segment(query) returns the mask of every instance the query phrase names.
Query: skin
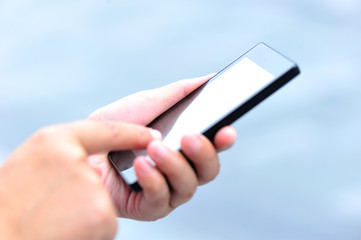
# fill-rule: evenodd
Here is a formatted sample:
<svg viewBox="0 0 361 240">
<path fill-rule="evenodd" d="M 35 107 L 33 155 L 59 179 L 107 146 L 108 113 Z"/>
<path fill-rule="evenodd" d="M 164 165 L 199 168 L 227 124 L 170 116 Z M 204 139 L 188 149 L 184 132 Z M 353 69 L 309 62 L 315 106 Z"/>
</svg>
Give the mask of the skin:
<svg viewBox="0 0 361 240">
<path fill-rule="evenodd" d="M 215 178 L 219 171 L 219 161 L 217 152 L 229 148 L 235 140 L 236 134 L 232 127 L 225 127 L 216 134 L 213 144 L 200 134 L 190 134 L 183 137 L 181 142 L 182 150 L 194 166 L 194 170 L 183 155 L 164 146 L 160 140 L 160 133 L 145 127 L 156 117 L 211 77 L 209 76 L 181 81 L 156 89 L 140 92 L 129 96 L 96 111 L 87 120 L 47 127 L 38 131 L 14 151 L 0 168 L 0 239 L 112 239 L 116 233 L 116 216 L 148 221 L 159 219 L 169 214 L 172 210 L 190 200 L 199 185 L 205 184 Z M 133 193 L 116 172 L 106 158 L 106 153 L 112 150 L 124 150 L 126 149 L 147 149 L 149 156 L 156 162 L 156 166 L 152 166 L 142 156 L 135 159 L 134 166 L 139 182 L 143 189 L 140 193 Z"/>
<path fill-rule="evenodd" d="M 41 129 L 15 150 L 0 169 L 0 239 L 112 239 L 116 232 L 117 225 L 115 216 L 116 212 L 110 196 L 99 176 L 87 162 L 88 156 L 113 149 L 144 148 L 155 138 L 150 130 L 141 126 L 123 123 L 111 122 L 80 121 L 78 122 L 48 127 Z"/>
<path fill-rule="evenodd" d="M 106 159 L 104 155 L 91 158 L 89 162 L 94 168 L 98 168 L 102 174 L 102 178 L 107 188 L 111 194 L 119 216 L 126 218 L 148 221 L 156 220 L 169 214 L 173 209 L 190 200 L 196 190 L 197 186 L 204 184 L 212 180 L 217 176 L 220 167 L 217 152 L 229 148 L 235 140 L 236 132 L 232 127 L 228 126 L 219 131 L 216 135 L 213 144 L 201 134 L 193 134 L 184 136 L 181 142 L 182 151 L 193 163 L 195 171 L 180 153 L 167 148 L 158 141 L 152 142 L 147 149 L 149 155 L 158 165 L 153 168 L 144 158 L 140 157 L 135 160 L 134 165 L 138 180 L 143 189 L 140 193 L 133 193 Z M 183 80 L 156 89 L 144 91 L 131 95 L 98 110 L 91 115 L 89 119 L 98 120 L 111 120 L 135 123 L 141 125 L 147 125 L 158 116 L 213 76 L 211 74 L 203 77 Z M 168 179 L 171 189 L 167 184 Z"/>
</svg>

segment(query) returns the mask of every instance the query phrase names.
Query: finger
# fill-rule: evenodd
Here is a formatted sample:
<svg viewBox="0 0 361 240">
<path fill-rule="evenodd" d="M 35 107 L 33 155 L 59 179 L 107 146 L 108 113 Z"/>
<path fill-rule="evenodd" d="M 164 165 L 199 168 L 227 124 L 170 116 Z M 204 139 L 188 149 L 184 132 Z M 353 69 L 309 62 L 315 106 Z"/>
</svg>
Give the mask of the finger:
<svg viewBox="0 0 361 240">
<path fill-rule="evenodd" d="M 81 121 L 69 124 L 64 127 L 73 137 L 87 152 L 89 154 L 93 154 L 107 151 L 116 150 L 135 149 L 146 148 L 149 142 L 157 138 L 161 138 L 161 134 L 157 131 L 152 129 L 137 125 L 127 123 L 91 121 Z"/>
<path fill-rule="evenodd" d="M 174 151 L 168 148 L 162 143 L 159 141 L 154 141 L 150 143 L 147 149 L 148 153 L 152 160 L 156 163 L 156 167 L 165 175 L 171 187 L 171 194 L 170 205 L 174 208 L 188 201 L 193 195 L 198 185 L 198 180 L 196 175 L 193 169 L 189 163 L 182 154 L 178 151 Z"/>
<path fill-rule="evenodd" d="M 225 126 L 217 132 L 215 136 L 213 141 L 216 148 L 218 152 L 220 152 L 226 150 L 231 147 L 234 143 L 237 137 L 237 133 L 235 129 L 231 126 Z"/>
<path fill-rule="evenodd" d="M 147 216 L 147 219 L 142 220 L 154 220 L 163 217 L 168 214 L 171 210 L 169 207 L 170 194 L 168 185 L 164 175 L 160 172 L 148 162 L 144 156 L 138 156 L 134 161 L 134 169 L 138 179 L 138 183 L 142 186 L 142 192 L 138 194 L 143 194 L 144 199 L 145 203 L 142 207 L 143 216 Z"/>
<path fill-rule="evenodd" d="M 182 137 L 181 143 L 181 147 L 182 151 L 193 164 L 197 174 L 199 185 L 202 185 L 212 180 L 216 177 L 219 172 L 220 166 L 218 156 L 215 148 L 211 142 L 204 136 L 200 134 L 190 134 Z"/>
<path fill-rule="evenodd" d="M 121 99 L 98 110 L 91 114 L 89 118 L 97 120 L 110 120 L 130 122 L 142 125 L 147 125 L 155 118 L 175 104 L 198 87 L 215 75 L 213 73 L 202 77 L 182 80 L 181 80 L 156 89 L 144 91 L 133 94 Z"/>
</svg>

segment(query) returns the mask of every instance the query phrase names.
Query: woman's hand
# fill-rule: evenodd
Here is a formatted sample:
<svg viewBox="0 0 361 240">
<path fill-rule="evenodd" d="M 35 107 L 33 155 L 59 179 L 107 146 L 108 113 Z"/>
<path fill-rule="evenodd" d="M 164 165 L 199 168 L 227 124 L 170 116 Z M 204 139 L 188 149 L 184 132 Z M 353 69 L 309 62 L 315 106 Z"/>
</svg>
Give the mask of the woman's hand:
<svg viewBox="0 0 361 240">
<path fill-rule="evenodd" d="M 235 142 L 236 132 L 231 126 L 223 127 L 216 135 L 213 144 L 202 135 L 198 134 L 185 135 L 182 139 L 181 144 L 182 151 L 193 164 L 194 169 L 180 152 L 169 149 L 159 141 L 153 141 L 147 148 L 148 154 L 156 163 L 155 167 L 149 164 L 144 157 L 138 157 L 134 162 L 134 166 L 138 179 L 143 191 L 138 193 L 131 191 L 124 181 L 108 161 L 105 154 L 91 157 L 88 162 L 94 167 L 98 169 L 106 186 L 112 197 L 120 217 L 124 217 L 141 220 L 155 220 L 169 214 L 173 209 L 186 202 L 192 197 L 197 187 L 210 181 L 216 177 L 219 171 L 219 161 L 217 153 L 230 147 Z M 147 125 L 162 113 L 209 79 L 212 75 L 179 81 L 157 89 L 144 91 L 131 95 L 98 110 L 88 117 L 93 120 L 108 120 L 133 123 L 143 125 Z"/>
<path fill-rule="evenodd" d="M 86 160 L 92 154 L 104 153 L 111 150 L 138 149 L 145 149 L 158 133 L 156 134 L 150 129 L 137 125 L 115 122 L 99 122 L 86 120 L 73 123 L 47 127 L 38 131 L 19 147 L 5 162 L 0 168 L 0 239 L 113 239 L 116 233 L 116 211 L 111 198 L 100 177 L 98 170 L 91 167 Z"/>
</svg>

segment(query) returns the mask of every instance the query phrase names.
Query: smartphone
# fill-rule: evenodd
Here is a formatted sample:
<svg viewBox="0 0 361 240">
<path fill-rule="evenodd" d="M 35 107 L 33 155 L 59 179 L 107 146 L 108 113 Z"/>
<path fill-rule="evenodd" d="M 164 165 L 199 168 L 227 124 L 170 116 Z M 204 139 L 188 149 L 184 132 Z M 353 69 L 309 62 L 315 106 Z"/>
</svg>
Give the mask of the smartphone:
<svg viewBox="0 0 361 240">
<path fill-rule="evenodd" d="M 213 77 L 158 117 L 147 126 L 159 130 L 163 136 L 163 142 L 172 149 L 181 151 L 180 146 L 180 142 L 183 135 L 187 133 L 201 133 L 212 141 L 217 131 L 221 128 L 232 123 L 284 85 L 300 73 L 298 66 L 292 61 L 263 43 L 259 43 L 250 50 L 235 60 Z M 138 183 L 133 167 L 133 161 L 137 155 L 147 155 L 145 150 L 129 150 L 127 151 L 113 151 L 108 154 L 108 158 L 118 172 L 128 184 L 133 191 L 141 191 L 141 187 Z"/>
</svg>

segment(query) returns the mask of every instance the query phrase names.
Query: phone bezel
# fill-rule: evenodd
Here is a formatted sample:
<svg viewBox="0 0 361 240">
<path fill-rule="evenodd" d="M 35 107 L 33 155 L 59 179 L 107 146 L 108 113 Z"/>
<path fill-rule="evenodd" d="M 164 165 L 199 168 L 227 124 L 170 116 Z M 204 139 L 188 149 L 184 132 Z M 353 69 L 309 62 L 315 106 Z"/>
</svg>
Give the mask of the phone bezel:
<svg viewBox="0 0 361 240">
<path fill-rule="evenodd" d="M 236 107 L 224 116 L 220 116 L 219 120 L 201 133 L 212 141 L 217 131 L 223 127 L 231 124 L 275 92 L 300 73 L 300 71 L 296 63 L 264 43 L 259 43 L 248 51 L 236 59 L 220 71 L 214 76 L 195 90 L 159 116 L 148 125 L 150 127 L 161 118 L 184 101 L 196 94 L 199 89 L 216 80 L 221 74 L 225 72 L 244 58 L 247 57 L 261 67 L 271 73 L 274 77 L 273 81 L 248 98 L 245 102 Z M 107 156 L 122 177 L 133 191 L 137 192 L 141 191 L 141 187 L 136 180 L 136 182 L 128 182 L 126 177 L 123 174 L 122 170 L 117 166 L 116 157 L 117 152 L 110 152 Z"/>
<path fill-rule="evenodd" d="M 239 106 L 215 124 L 203 132 L 201 133 L 212 141 L 217 131 L 223 127 L 231 124 L 248 112 L 291 80 L 300 73 L 300 70 L 296 63 L 276 50 L 261 42 L 242 55 L 216 74 L 214 77 L 209 80 L 206 84 L 216 80 L 218 75 L 220 75 L 246 57 L 275 76 L 273 81 L 262 89 L 257 92 L 245 102 Z"/>
</svg>

